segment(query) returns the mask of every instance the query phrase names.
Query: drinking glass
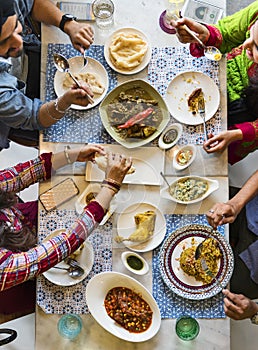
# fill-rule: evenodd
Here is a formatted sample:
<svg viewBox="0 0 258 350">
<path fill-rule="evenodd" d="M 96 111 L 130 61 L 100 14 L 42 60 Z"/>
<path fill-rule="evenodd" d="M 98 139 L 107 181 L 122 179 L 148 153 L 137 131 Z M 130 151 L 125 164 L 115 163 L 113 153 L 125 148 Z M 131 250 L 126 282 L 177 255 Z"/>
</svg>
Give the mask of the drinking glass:
<svg viewBox="0 0 258 350">
<path fill-rule="evenodd" d="M 107 29 L 111 27 L 114 23 L 114 5 L 112 1 L 110 0 L 95 0 L 92 4 L 92 10 L 95 17 L 96 22 L 97 26 L 101 29 Z"/>
<path fill-rule="evenodd" d="M 196 338 L 199 333 L 199 324 L 196 319 L 187 315 L 183 315 L 176 320 L 176 325 L 175 330 L 176 328 L 176 333 L 180 339 L 185 340 L 192 340 Z"/>
<path fill-rule="evenodd" d="M 59 319 L 58 326 L 58 330 L 60 335 L 65 338 L 72 339 L 73 339 L 78 336 L 81 331 L 82 327 L 82 320 L 80 316 L 79 315 L 71 314 L 66 314 Z"/>
</svg>

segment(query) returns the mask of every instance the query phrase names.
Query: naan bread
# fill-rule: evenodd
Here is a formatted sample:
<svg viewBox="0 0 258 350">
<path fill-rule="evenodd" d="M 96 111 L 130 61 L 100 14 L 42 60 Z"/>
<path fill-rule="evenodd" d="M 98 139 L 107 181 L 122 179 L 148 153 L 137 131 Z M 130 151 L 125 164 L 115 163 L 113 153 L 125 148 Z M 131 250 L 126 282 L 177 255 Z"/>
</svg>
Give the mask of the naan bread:
<svg viewBox="0 0 258 350">
<path fill-rule="evenodd" d="M 156 215 L 154 211 L 145 211 L 147 212 L 136 214 L 134 217 L 135 222 L 136 226 L 136 230 L 127 238 L 126 239 L 120 236 L 116 236 L 115 240 L 119 243 L 123 241 L 139 242 L 143 242 L 151 238 L 154 233 L 156 217 Z"/>
<path fill-rule="evenodd" d="M 122 69 L 126 69 L 130 70 L 140 65 L 147 51 L 148 44 L 143 39 L 140 35 L 131 33 L 127 33 L 119 32 L 113 39 L 109 48 L 110 58 L 115 67 Z"/>
<path fill-rule="evenodd" d="M 92 73 L 78 73 L 74 74 L 75 78 L 79 81 L 83 81 L 90 85 L 90 87 L 93 93 L 96 94 L 102 94 L 105 90 L 104 86 L 101 83 L 97 75 L 96 75 Z M 63 87 L 67 88 L 71 88 L 74 84 L 74 82 L 68 73 L 66 73 L 65 78 L 63 82 Z"/>
<path fill-rule="evenodd" d="M 107 157 L 99 154 L 96 154 L 95 157 L 95 161 L 97 165 L 99 168 L 100 169 L 105 172 L 106 171 L 107 163 Z M 135 167 L 132 165 L 130 169 L 128 170 L 127 174 L 131 174 L 135 172 Z"/>
</svg>

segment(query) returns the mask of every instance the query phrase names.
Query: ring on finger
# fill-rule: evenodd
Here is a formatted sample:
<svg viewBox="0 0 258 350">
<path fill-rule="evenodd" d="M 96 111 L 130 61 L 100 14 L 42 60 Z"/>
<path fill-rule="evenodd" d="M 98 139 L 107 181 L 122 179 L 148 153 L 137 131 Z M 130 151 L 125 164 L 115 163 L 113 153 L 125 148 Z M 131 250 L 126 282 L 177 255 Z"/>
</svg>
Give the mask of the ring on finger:
<svg viewBox="0 0 258 350">
<path fill-rule="evenodd" d="M 209 210 L 210 213 L 214 213 L 215 211 L 212 209 Z"/>
</svg>

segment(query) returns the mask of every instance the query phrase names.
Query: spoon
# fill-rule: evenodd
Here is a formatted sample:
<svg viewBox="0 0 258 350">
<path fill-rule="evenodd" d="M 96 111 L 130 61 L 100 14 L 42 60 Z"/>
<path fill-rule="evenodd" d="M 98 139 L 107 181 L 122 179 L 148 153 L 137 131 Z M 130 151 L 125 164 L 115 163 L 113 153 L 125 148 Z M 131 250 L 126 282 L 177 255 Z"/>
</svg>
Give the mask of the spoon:
<svg viewBox="0 0 258 350">
<path fill-rule="evenodd" d="M 204 50 L 204 54 L 206 58 L 211 59 L 209 60 L 217 61 L 221 60 L 222 56 L 222 54 L 219 49 L 213 46 L 206 46 L 192 30 L 185 25 L 182 25 L 182 28 L 186 31 L 201 45 Z M 179 17 L 175 15 L 173 15 L 174 19 L 178 21 Z"/>
<path fill-rule="evenodd" d="M 68 73 L 77 86 L 77 87 L 81 88 L 81 85 L 71 72 L 70 69 L 68 60 L 63 55 L 56 53 L 53 54 L 53 55 L 55 67 L 61 72 L 64 73 Z M 94 101 L 88 94 L 87 97 L 90 103 L 93 104 L 94 102 Z"/>
<path fill-rule="evenodd" d="M 69 276 L 73 278 L 77 278 L 82 276 L 84 274 L 84 270 L 81 266 L 77 265 L 78 266 L 71 266 L 67 268 L 63 267 L 54 266 L 53 268 L 61 270 L 65 270 L 67 271 Z"/>
</svg>

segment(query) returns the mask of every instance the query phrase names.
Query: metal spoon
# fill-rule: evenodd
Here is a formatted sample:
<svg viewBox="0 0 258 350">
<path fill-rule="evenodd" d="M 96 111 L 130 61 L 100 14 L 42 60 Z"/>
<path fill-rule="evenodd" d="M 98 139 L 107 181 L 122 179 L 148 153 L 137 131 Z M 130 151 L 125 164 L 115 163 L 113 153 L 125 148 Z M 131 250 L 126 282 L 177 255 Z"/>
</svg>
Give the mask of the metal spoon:
<svg viewBox="0 0 258 350">
<path fill-rule="evenodd" d="M 71 266 L 67 268 L 63 267 L 53 266 L 53 268 L 61 270 L 65 270 L 67 271 L 69 276 L 73 278 L 77 278 L 82 276 L 84 273 L 85 272 L 83 268 L 78 265 L 76 266 Z"/>
<path fill-rule="evenodd" d="M 168 181 L 162 171 L 161 170 L 160 174 L 168 186 L 169 187 L 170 187 L 170 183 L 169 185 Z"/>
<path fill-rule="evenodd" d="M 68 60 L 63 55 L 56 53 L 53 54 L 53 55 L 55 67 L 61 72 L 64 73 L 68 73 L 73 80 L 77 86 L 77 87 L 81 88 L 81 85 L 71 72 L 70 69 Z M 87 97 L 90 103 L 93 104 L 94 102 L 94 101 L 88 94 Z"/>
<path fill-rule="evenodd" d="M 204 54 L 206 58 L 211 59 L 209 60 L 217 61 L 221 60 L 222 56 L 222 54 L 219 49 L 213 46 L 206 46 L 192 30 L 185 25 L 180 26 L 186 31 L 201 45 L 204 50 Z M 173 15 L 174 19 L 178 21 L 179 17 L 175 15 Z"/>
</svg>

